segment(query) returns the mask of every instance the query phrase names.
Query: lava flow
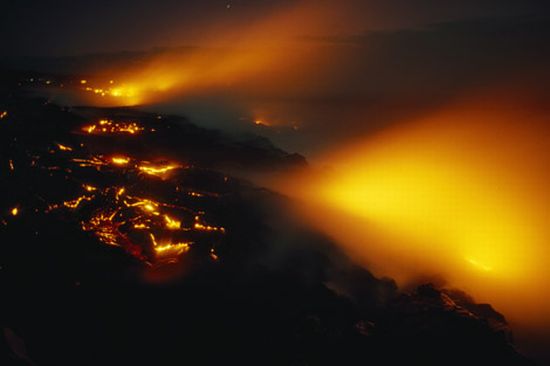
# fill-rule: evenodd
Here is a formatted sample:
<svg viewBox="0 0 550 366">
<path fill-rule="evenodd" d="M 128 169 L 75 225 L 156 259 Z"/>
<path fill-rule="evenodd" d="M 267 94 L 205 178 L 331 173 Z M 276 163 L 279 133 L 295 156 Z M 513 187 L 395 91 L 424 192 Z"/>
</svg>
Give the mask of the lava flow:
<svg viewBox="0 0 550 366">
<path fill-rule="evenodd" d="M 103 119 L 96 123 L 83 127 L 82 130 L 90 134 L 120 133 L 136 134 L 144 130 L 144 128 L 140 126 L 135 122 L 115 122 L 105 119 Z"/>
<path fill-rule="evenodd" d="M 46 173 L 48 178 L 64 182 L 54 197 L 43 198 L 48 194 L 35 192 L 37 200 L 32 208 L 25 202 L 25 211 L 57 216 L 62 219 L 78 225 L 83 232 L 92 234 L 101 244 L 122 248 L 125 252 L 149 265 L 178 262 L 181 256 L 197 248 L 213 261 L 220 259 L 215 248 L 221 243 L 226 230 L 208 221 L 204 203 L 219 198 L 219 192 L 198 192 L 192 187 L 181 184 L 195 168 L 190 165 L 166 160 L 151 161 L 133 156 L 128 152 L 114 154 L 101 152 L 101 143 L 93 145 L 95 136 L 132 139 L 139 134 L 153 134 L 164 127 L 159 122 L 158 126 L 146 126 L 140 123 L 100 118 L 98 122 L 80 126 L 64 137 L 71 142 L 46 143 L 46 149 L 36 146 L 26 146 L 21 155 L 9 159 L 9 172 L 13 175 L 19 174 L 19 166 Z M 8 210 L 13 218 L 21 214 L 20 205 Z"/>
</svg>

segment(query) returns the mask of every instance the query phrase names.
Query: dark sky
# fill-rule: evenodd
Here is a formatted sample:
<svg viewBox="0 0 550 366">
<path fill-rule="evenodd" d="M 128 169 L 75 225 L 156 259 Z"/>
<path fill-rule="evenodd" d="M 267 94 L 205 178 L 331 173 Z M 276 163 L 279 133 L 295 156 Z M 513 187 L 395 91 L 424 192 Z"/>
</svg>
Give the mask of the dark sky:
<svg viewBox="0 0 550 366">
<path fill-rule="evenodd" d="M 259 20 L 273 12 L 295 5 L 300 2 L 289 0 L 204 0 L 198 1 L 154 0 L 4 0 L 0 13 L 0 39 L 4 55 L 17 56 L 28 55 L 37 56 L 68 55 L 93 52 L 110 52 L 168 46 L 201 45 L 204 32 L 221 34 L 237 26 Z M 343 0 L 325 1 L 321 0 L 309 3 L 332 7 L 336 10 L 334 18 L 328 21 L 322 33 L 312 35 L 296 34 L 296 36 L 317 36 L 346 35 L 381 29 L 407 29 L 432 23 L 480 18 L 489 18 L 527 16 L 539 16 L 547 12 L 548 2 L 544 0 L 396 0 Z M 337 10 L 345 10 L 345 16 L 340 16 Z"/>
</svg>

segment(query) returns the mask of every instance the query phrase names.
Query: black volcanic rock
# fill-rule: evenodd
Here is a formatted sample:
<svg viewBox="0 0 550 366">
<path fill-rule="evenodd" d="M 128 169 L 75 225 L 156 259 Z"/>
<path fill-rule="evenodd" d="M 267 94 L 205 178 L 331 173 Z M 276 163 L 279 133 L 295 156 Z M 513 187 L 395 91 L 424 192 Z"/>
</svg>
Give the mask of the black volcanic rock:
<svg viewBox="0 0 550 366">
<path fill-rule="evenodd" d="M 472 364 L 524 365 L 532 364 L 511 347 L 510 330 L 503 316 L 486 305 L 476 303 L 462 295 L 458 297 L 454 291 L 436 289 L 432 284 L 420 285 L 413 293 L 399 295 L 391 301 L 377 324 L 378 335 L 391 342 L 396 339 L 410 340 L 397 346 L 398 352 L 388 359 L 402 360 L 406 356 L 425 364 L 436 364 L 445 358 L 445 364 L 461 365 Z"/>
<path fill-rule="evenodd" d="M 266 138 L 259 136 L 245 136 L 241 138 L 230 137 L 216 130 L 212 130 L 199 127 L 191 123 L 181 116 L 159 115 L 141 111 L 131 108 L 110 108 L 76 107 L 70 111 L 89 120 L 99 120 L 107 115 L 113 118 L 121 120 L 138 120 L 149 126 L 163 126 L 154 133 L 148 136 L 146 143 L 137 139 L 127 141 L 133 149 L 137 149 L 141 144 L 141 149 L 153 151 L 159 155 L 184 157 L 190 163 L 206 168 L 224 169 L 231 168 L 243 170 L 274 170 L 296 168 L 301 168 L 307 164 L 305 158 L 297 154 L 290 154 L 276 147 Z"/>
<path fill-rule="evenodd" d="M 513 348 L 505 319 L 488 306 L 476 304 L 466 295 L 426 285 L 409 294 L 400 294 L 391 279 L 379 279 L 352 262 L 331 240 L 301 225 L 288 215 L 286 198 L 218 172 L 217 168 L 233 164 L 273 169 L 303 163 L 302 159 L 282 152 L 261 138 L 252 143 L 231 142 L 218 132 L 201 129 L 178 117 L 154 115 L 130 109 L 81 108 L 70 110 L 37 100 L 7 97 L 0 104 L 9 113 L 0 123 L 0 209 L 0 283 L 2 296 L 0 358 L 3 365 L 210 365 L 219 364 L 262 365 L 479 365 L 523 365 L 530 364 Z M 191 240 L 190 247 L 165 260 L 155 261 L 156 247 L 127 222 L 144 225 L 156 236 L 166 233 L 157 220 L 168 212 L 182 221 L 176 232 Z M 144 129 L 135 136 L 120 134 L 88 134 L 81 128 L 101 118 L 120 123 L 131 119 Z M 155 162 L 159 157 L 183 163 L 169 175 L 147 176 L 137 168 L 142 161 Z M 102 215 L 108 225 L 85 230 L 98 214 L 117 210 L 117 215 Z M 131 162 L 120 167 L 108 160 L 114 153 L 131 156 Z M 137 196 L 157 200 L 158 204 L 135 201 Z M 82 190 L 86 183 L 94 183 L 93 193 Z M 75 204 L 73 198 L 83 194 L 88 197 Z"/>
</svg>

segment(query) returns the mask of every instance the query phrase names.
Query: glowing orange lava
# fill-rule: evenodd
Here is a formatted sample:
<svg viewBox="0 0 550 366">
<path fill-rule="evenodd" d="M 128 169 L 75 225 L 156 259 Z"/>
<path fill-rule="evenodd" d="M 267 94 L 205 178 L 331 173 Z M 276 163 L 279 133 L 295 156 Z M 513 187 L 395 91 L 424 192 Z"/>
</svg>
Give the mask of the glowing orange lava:
<svg viewBox="0 0 550 366">
<path fill-rule="evenodd" d="M 117 122 L 109 120 L 103 119 L 97 122 L 97 123 L 82 127 L 83 131 L 89 134 L 129 134 L 133 135 L 143 131 L 144 127 L 140 126 L 135 122 Z"/>
<path fill-rule="evenodd" d="M 182 166 L 177 164 L 165 164 L 153 165 L 148 163 L 138 166 L 139 171 L 148 175 L 160 177 L 162 178 L 172 171 L 176 169 L 182 168 Z"/>
<path fill-rule="evenodd" d="M 74 150 L 70 147 L 65 145 L 59 144 L 57 144 L 57 148 L 58 146 L 59 150 L 64 151 L 71 151 Z"/>
<path fill-rule="evenodd" d="M 77 217 L 83 231 L 92 233 L 101 242 L 107 245 L 121 248 L 134 257 L 150 265 L 166 263 L 176 263 L 180 257 L 194 246 L 196 237 L 200 247 L 208 237 L 217 241 L 225 232 L 225 228 L 208 225 L 203 219 L 204 211 L 197 211 L 184 205 L 177 205 L 150 197 L 142 197 L 139 193 L 133 192 L 133 187 L 117 186 L 100 187 L 87 183 L 77 182 L 83 192 L 78 196 L 59 203 L 49 203 L 45 212 L 52 213 L 58 210 L 68 210 Z M 99 154 L 92 154 L 57 143 L 57 147 L 61 158 L 80 168 L 91 168 L 99 173 L 118 174 L 124 175 L 129 172 L 143 174 L 149 178 L 158 177 L 166 181 L 175 169 L 185 168 L 181 163 L 156 162 L 142 161 L 122 153 L 115 154 L 109 157 Z M 82 127 L 81 130 L 91 134 L 106 133 L 124 133 L 127 138 L 139 131 L 154 132 L 135 123 L 115 122 L 111 120 L 103 119 L 94 124 Z M 182 194 L 192 191 L 191 197 L 203 197 L 203 195 L 175 184 L 174 189 Z M 208 254 L 213 261 L 220 259 L 213 251 Z M 20 212 L 16 206 L 10 212 L 14 217 Z M 60 166 L 49 166 L 50 170 L 61 171 Z M 69 173 L 68 178 L 72 172 L 72 168 L 66 168 L 64 172 Z M 204 193 L 216 198 L 216 193 Z M 50 150 L 50 154 L 55 154 L 57 150 Z M 204 231 L 212 232 L 206 235 Z"/>
<path fill-rule="evenodd" d="M 130 161 L 130 159 L 126 157 L 120 156 L 116 156 L 111 158 L 112 163 L 118 165 L 127 165 Z"/>
</svg>

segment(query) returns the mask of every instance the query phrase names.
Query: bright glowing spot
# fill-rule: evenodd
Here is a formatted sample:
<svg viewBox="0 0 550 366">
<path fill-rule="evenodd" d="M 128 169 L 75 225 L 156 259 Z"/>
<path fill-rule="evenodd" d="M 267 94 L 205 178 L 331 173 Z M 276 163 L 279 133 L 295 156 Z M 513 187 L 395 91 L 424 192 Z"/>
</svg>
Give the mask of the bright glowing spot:
<svg viewBox="0 0 550 366">
<path fill-rule="evenodd" d="M 157 256 L 169 256 L 180 255 L 188 251 L 190 247 L 191 242 L 183 242 L 181 243 L 171 243 L 158 245 L 154 247 L 155 252 Z"/>
<path fill-rule="evenodd" d="M 159 204 L 155 202 L 148 199 L 138 199 L 137 201 L 131 204 L 127 204 L 128 207 L 139 207 L 144 211 L 150 213 L 154 215 L 160 215 L 158 211 L 159 205 Z"/>
<path fill-rule="evenodd" d="M 111 161 L 115 164 L 118 165 L 126 165 L 129 163 L 130 159 L 126 157 L 112 157 Z"/>
<path fill-rule="evenodd" d="M 493 270 L 493 268 L 482 263 L 472 258 L 466 258 L 466 260 L 476 268 L 486 272 L 489 272 Z"/>
<path fill-rule="evenodd" d="M 12 211 L 10 211 L 12 216 L 17 216 L 19 212 L 19 211 L 18 207 L 15 207 L 10 210 Z"/>
<path fill-rule="evenodd" d="M 152 242 L 154 250 L 156 255 L 160 257 L 171 257 L 180 255 L 188 251 L 192 242 L 163 243 L 159 243 L 156 238 L 154 234 L 150 233 L 151 242 Z"/>
<path fill-rule="evenodd" d="M 216 254 L 214 249 L 212 249 L 214 248 L 210 249 L 210 257 L 215 261 L 219 260 L 219 256 Z"/>
<path fill-rule="evenodd" d="M 90 192 L 98 190 L 97 189 L 96 187 L 86 184 L 82 186 L 86 191 Z"/>
<path fill-rule="evenodd" d="M 68 208 L 74 209 L 78 208 L 82 201 L 90 201 L 94 198 L 92 197 L 86 196 L 82 196 L 73 200 L 64 202 L 64 206 Z"/>
<path fill-rule="evenodd" d="M 82 131 L 86 132 L 90 134 L 120 134 L 126 133 L 134 135 L 146 129 L 135 122 L 116 122 L 109 120 L 101 119 L 98 123 L 82 127 Z"/>
<path fill-rule="evenodd" d="M 168 173 L 174 170 L 183 167 L 180 165 L 171 164 L 168 164 L 164 165 L 142 165 L 137 168 L 143 173 L 154 176 L 163 177 Z"/>
<path fill-rule="evenodd" d="M 60 144 L 57 144 L 57 145 L 59 149 L 59 150 L 64 151 L 73 151 L 73 149 L 71 147 Z"/>
<path fill-rule="evenodd" d="M 82 85 L 87 84 L 87 80 L 83 79 L 81 80 L 80 81 L 80 82 Z"/>
<path fill-rule="evenodd" d="M 181 221 L 179 221 L 168 216 L 169 215 L 164 215 L 165 220 L 166 224 L 166 228 L 172 230 L 179 230 L 181 227 Z"/>
<path fill-rule="evenodd" d="M 194 227 L 196 230 L 207 231 L 219 231 L 223 233 L 225 233 L 225 228 L 221 227 L 217 227 L 203 224 L 198 222 L 195 222 Z"/>
<path fill-rule="evenodd" d="M 298 190 L 298 195 L 312 204 L 306 213 L 317 225 L 344 244 L 348 251 L 361 260 L 378 275 L 389 275 L 402 285 L 420 276 L 442 275 L 449 285 L 466 290 L 479 300 L 493 304 L 514 320 L 532 321 L 543 318 L 550 324 L 550 298 L 547 294 L 550 256 L 547 247 L 549 238 L 550 176 L 547 169 L 550 163 L 550 136 L 546 122 L 535 122 L 530 114 L 525 116 L 518 112 L 500 112 L 502 105 L 497 106 L 469 109 L 461 105 L 427 119 L 386 129 L 358 144 L 323 159 L 323 163 L 332 165 L 332 169 L 293 183 L 289 190 Z"/>
</svg>

